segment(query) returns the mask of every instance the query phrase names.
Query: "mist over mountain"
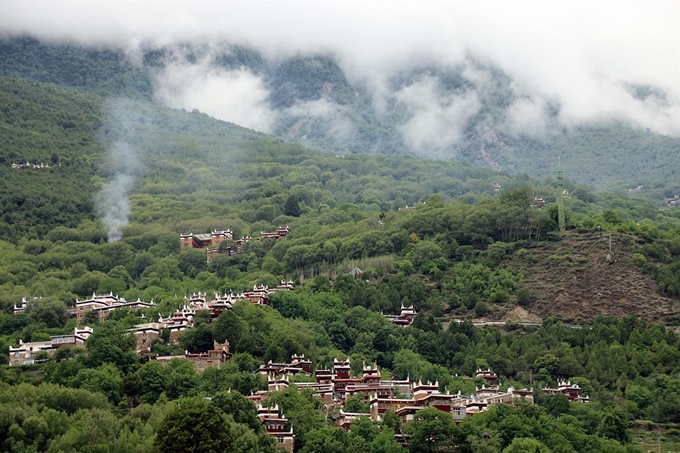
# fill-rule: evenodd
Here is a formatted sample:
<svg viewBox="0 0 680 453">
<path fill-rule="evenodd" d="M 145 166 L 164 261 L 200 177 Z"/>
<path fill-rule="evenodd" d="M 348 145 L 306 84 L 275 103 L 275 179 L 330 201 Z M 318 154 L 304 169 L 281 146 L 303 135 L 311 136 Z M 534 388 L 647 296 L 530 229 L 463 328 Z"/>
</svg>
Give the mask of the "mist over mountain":
<svg viewBox="0 0 680 453">
<path fill-rule="evenodd" d="M 99 5 L 98 11 L 86 6 L 75 11 L 67 1 L 55 14 L 64 20 L 47 24 L 45 12 L 29 13 L 20 3 L 11 3 L 6 17 L 0 24 L 5 37 L 0 43 L 0 74 L 84 88 L 106 96 L 141 97 L 175 108 L 205 112 L 211 116 L 309 146 L 338 152 L 374 152 L 465 160 L 475 164 L 548 178 L 560 161 L 568 177 L 576 182 L 616 188 L 658 185 L 677 178 L 674 168 L 680 168 L 680 52 L 673 16 L 678 6 L 668 2 L 646 7 L 635 4 L 592 6 L 583 18 L 581 4 L 548 8 L 526 2 L 515 8 L 490 2 L 478 7 L 432 3 L 385 9 L 373 4 L 357 15 L 357 7 L 327 8 L 328 16 L 290 4 L 210 6 L 190 10 L 173 4 L 161 11 L 144 1 L 136 10 Z M 79 17 L 87 24 L 68 28 Z"/>
</svg>

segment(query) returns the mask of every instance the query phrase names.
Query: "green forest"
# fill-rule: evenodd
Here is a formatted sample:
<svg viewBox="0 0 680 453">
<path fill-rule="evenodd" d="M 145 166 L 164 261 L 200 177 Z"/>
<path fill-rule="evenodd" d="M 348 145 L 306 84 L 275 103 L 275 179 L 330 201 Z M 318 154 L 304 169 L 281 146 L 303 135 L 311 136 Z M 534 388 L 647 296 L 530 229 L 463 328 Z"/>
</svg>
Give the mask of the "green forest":
<svg viewBox="0 0 680 453">
<path fill-rule="evenodd" d="M 268 388 L 266 377 L 252 372 L 265 362 L 288 362 L 293 354 L 305 354 L 318 369 L 331 367 L 335 358 L 351 358 L 353 375 L 360 375 L 363 363 L 376 363 L 383 377 L 437 382 L 442 392 L 470 394 L 484 381 L 474 377 L 478 368 L 492 368 L 504 387 L 533 387 L 536 404 L 495 405 L 456 424 L 446 412 L 424 408 L 409 422 L 389 413 L 379 423 L 361 417 L 346 431 L 333 426 L 340 413 L 295 386 L 268 394 L 266 404 L 277 404 L 295 430 L 295 450 L 301 452 L 434 452 L 639 452 L 661 443 L 665 451 L 678 451 L 680 437 L 680 209 L 637 193 L 600 191 L 566 178 L 564 202 L 567 232 L 559 232 L 556 182 L 457 162 L 421 159 L 410 156 L 316 151 L 194 112 L 165 109 L 142 99 L 114 99 L 80 87 L 66 88 L 18 78 L 1 78 L 0 83 L 0 344 L 4 364 L 0 369 L 0 440 L 3 450 L 15 452 L 125 452 L 204 451 L 274 452 L 277 446 L 258 419 L 255 405 L 245 397 Z M 214 319 L 200 314 L 175 343 L 166 337 L 152 342 L 150 354 L 138 355 L 129 328 L 178 310 L 192 292 L 237 293 L 259 285 L 275 286 L 283 280 L 293 280 L 295 290 L 271 294 L 269 307 L 241 301 Z M 103 323 L 88 315 L 82 323 L 95 329 L 83 348 L 63 347 L 32 365 L 10 366 L 9 347 L 73 333 L 77 322 L 68 315 L 76 300 L 108 293 L 157 303 L 154 308 L 137 311 L 116 310 Z M 209 263 L 204 249 L 180 249 L 180 235 L 230 229 L 236 238 L 250 236 L 242 254 L 217 253 Z M 174 359 L 164 368 L 153 356 L 205 352 L 226 339 L 234 355 L 224 366 L 197 373 L 187 359 Z M 577 290 L 587 280 L 598 286 L 590 300 L 566 313 L 550 295 Z M 581 386 L 590 403 L 569 402 L 564 395 L 545 396 L 540 390 L 565 379 Z M 419 313 L 411 325 L 399 327 L 383 317 L 412 304 Z M 501 325 L 479 325 L 485 321 L 499 321 L 517 307 L 541 317 L 531 324 L 509 319 Z M 628 296 L 606 291 L 624 280 L 639 284 Z M 291 233 L 283 239 L 256 239 L 285 225 Z M 367 412 L 365 400 L 348 400 L 344 411 Z M 29 303 L 25 313 L 13 313 L 24 297 Z"/>
</svg>

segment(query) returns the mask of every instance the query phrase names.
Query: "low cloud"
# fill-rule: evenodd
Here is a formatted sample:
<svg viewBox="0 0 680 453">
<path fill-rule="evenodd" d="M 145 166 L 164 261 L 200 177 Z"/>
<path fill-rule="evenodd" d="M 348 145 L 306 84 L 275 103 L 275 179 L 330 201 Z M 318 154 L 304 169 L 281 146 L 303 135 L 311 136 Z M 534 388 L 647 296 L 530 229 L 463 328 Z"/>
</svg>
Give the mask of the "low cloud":
<svg viewBox="0 0 680 453">
<path fill-rule="evenodd" d="M 348 115 L 348 108 L 332 102 L 325 98 L 321 98 L 316 100 L 299 102 L 284 110 L 285 114 L 299 119 L 298 125 L 302 126 L 302 122 L 320 120 L 326 124 L 328 128 L 326 132 L 332 139 L 340 143 L 348 141 L 355 132 L 355 128 L 354 124 Z M 299 135 L 299 131 L 290 131 L 293 134 Z"/>
<path fill-rule="evenodd" d="M 520 98 L 513 102 L 506 110 L 506 123 L 505 125 L 506 131 L 515 136 L 524 135 L 537 138 L 542 137 L 547 130 L 548 122 L 545 102 L 540 99 L 524 98 Z"/>
<path fill-rule="evenodd" d="M 438 87 L 438 81 L 430 76 L 423 79 L 398 91 L 394 96 L 399 103 L 409 112 L 409 119 L 399 128 L 406 143 L 420 154 L 432 157 L 443 157 L 446 150 L 459 143 L 463 137 L 463 131 L 471 117 L 479 111 L 481 105 L 477 96 L 474 91 L 459 95 L 442 95 Z"/>
<path fill-rule="evenodd" d="M 680 3 L 674 0 L 647 2 L 624 0 L 549 2 L 534 0 L 482 0 L 475 2 L 432 0 L 409 2 L 231 2 L 97 1 L 4 0 L 0 34 L 29 33 L 45 39 L 75 40 L 89 44 L 113 44 L 131 47 L 182 42 L 229 42 L 252 46 L 274 61 L 294 55 L 322 53 L 335 55 L 350 81 L 365 85 L 374 93 L 377 110 L 382 113 L 391 94 L 384 83 L 396 72 L 433 62 L 444 65 L 458 64 L 470 56 L 499 68 L 524 89 L 506 113 L 513 128 L 531 132 L 530 123 L 542 109 L 543 99 L 561 108 L 556 120 L 568 127 L 586 122 L 615 120 L 669 135 L 680 135 Z M 178 66 L 162 74 L 159 95 L 174 107 L 197 108 L 217 117 L 267 131 L 275 120 L 266 104 L 267 94 L 259 78 L 244 71 L 220 71 L 208 65 Z M 427 146 L 415 129 L 432 111 L 412 104 L 415 114 L 405 129 L 414 146 Z M 664 94 L 663 98 L 636 99 L 626 87 L 631 85 L 653 87 Z M 458 124 L 455 102 L 444 98 L 438 108 Z M 459 100 L 474 106 L 473 95 Z M 455 141 L 450 132 L 442 142 Z M 420 102 L 433 105 L 430 98 Z M 440 132 L 442 125 L 431 127 Z"/>
<path fill-rule="evenodd" d="M 244 69 L 230 71 L 216 68 L 207 61 L 198 64 L 180 63 L 170 63 L 157 74 L 157 88 L 155 94 L 158 99 L 170 107 L 190 110 L 197 109 L 219 119 L 264 132 L 271 132 L 276 119 L 276 113 L 269 108 L 267 101 L 269 93 L 259 77 Z"/>
</svg>

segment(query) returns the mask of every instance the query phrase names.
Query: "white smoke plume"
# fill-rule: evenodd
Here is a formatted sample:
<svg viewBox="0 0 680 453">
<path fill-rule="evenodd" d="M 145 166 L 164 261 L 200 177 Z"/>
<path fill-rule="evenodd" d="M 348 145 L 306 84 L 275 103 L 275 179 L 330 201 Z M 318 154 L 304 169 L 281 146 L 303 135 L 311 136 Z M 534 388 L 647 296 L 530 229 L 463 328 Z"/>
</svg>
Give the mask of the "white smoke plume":
<svg viewBox="0 0 680 453">
<path fill-rule="evenodd" d="M 139 164 L 136 154 L 129 144 L 117 141 L 111 149 L 108 158 L 115 171 L 113 179 L 103 185 L 101 190 L 96 197 L 97 208 L 102 214 L 102 221 L 107 229 L 108 242 L 116 242 L 123 238 L 123 228 L 129 224 L 131 209 L 129 199 L 129 194 L 134 185 L 135 177 L 138 172 Z"/>
</svg>

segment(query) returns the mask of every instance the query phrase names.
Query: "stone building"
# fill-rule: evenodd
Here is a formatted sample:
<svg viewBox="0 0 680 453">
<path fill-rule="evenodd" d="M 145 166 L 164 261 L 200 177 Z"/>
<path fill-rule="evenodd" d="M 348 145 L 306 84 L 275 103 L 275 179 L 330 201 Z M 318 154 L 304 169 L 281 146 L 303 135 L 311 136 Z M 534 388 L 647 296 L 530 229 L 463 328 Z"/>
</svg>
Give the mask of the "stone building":
<svg viewBox="0 0 680 453">
<path fill-rule="evenodd" d="M 80 323 L 87 313 L 91 311 L 95 312 L 99 322 L 103 322 L 110 312 L 121 309 L 139 310 L 139 309 L 155 307 L 155 302 L 146 302 L 139 300 L 132 302 L 127 302 L 125 299 L 111 293 L 110 294 L 100 295 L 93 294 L 92 298 L 85 300 L 80 300 L 76 299 L 75 308 L 75 316 L 78 323 Z"/>
<path fill-rule="evenodd" d="M 92 333 L 92 328 L 87 327 L 75 328 L 74 334 L 53 336 L 48 341 L 24 343 L 21 339 L 17 348 L 9 346 L 9 365 L 14 366 L 31 365 L 39 362 L 36 359 L 36 355 L 41 352 L 51 355 L 60 347 L 67 345 L 84 347 L 87 339 Z"/>
<path fill-rule="evenodd" d="M 211 366 L 218 368 L 218 369 L 232 357 L 232 354 L 229 349 L 229 342 L 222 343 L 214 342 L 214 348 L 204 353 L 189 353 L 174 355 L 158 356 L 154 359 L 165 366 L 172 360 L 184 358 L 191 362 L 195 371 L 199 373 Z"/>
</svg>

